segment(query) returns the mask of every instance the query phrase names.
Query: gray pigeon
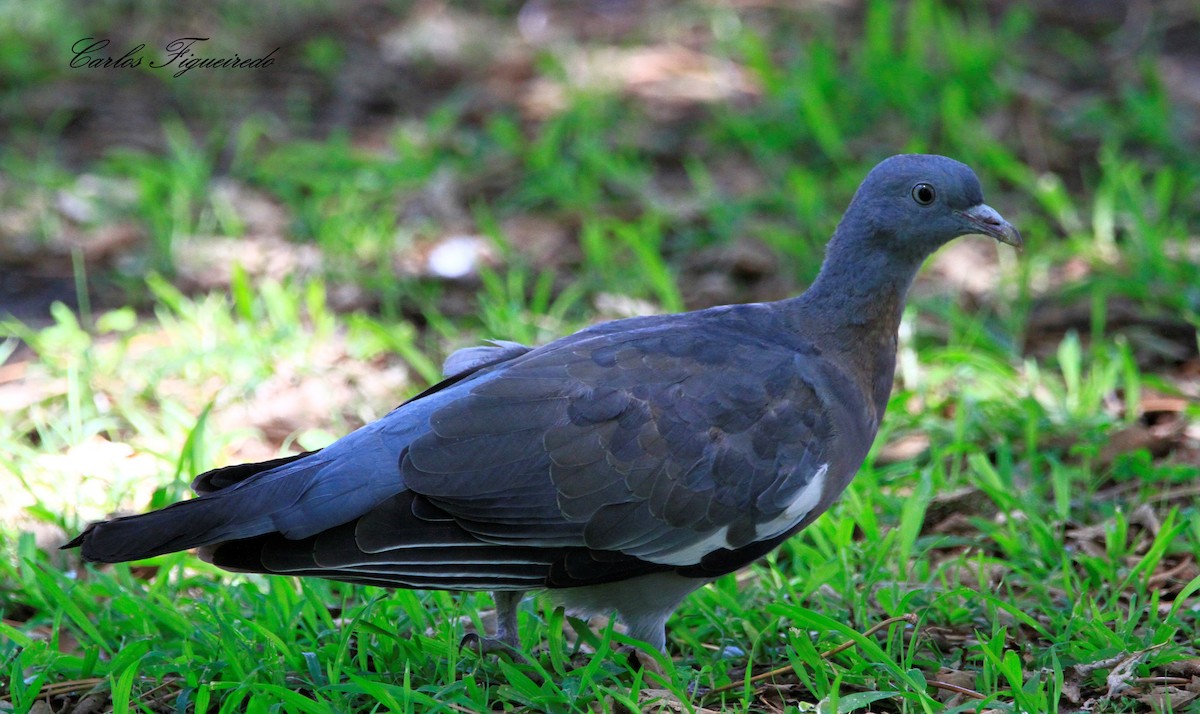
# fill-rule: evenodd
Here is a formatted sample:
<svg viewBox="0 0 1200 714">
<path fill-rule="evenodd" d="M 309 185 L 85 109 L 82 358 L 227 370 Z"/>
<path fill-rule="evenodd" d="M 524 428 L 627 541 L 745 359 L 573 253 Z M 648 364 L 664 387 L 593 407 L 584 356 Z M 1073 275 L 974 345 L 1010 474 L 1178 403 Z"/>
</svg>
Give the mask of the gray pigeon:
<svg viewBox="0 0 1200 714">
<path fill-rule="evenodd" d="M 979 180 L 968 166 L 943 156 L 899 155 L 876 165 L 860 186 L 828 246 L 814 285 L 798 297 L 773 303 L 724 306 L 689 313 L 632 318 L 599 324 L 537 348 L 504 342 L 455 352 L 445 363 L 445 379 L 369 425 L 316 452 L 209 471 L 192 484 L 199 496 L 150 513 L 94 523 L 65 547 L 81 546 L 84 559 L 114 563 L 199 547 L 201 557 L 227 570 L 318 577 L 387 587 L 495 591 L 499 617 L 494 646 L 518 647 L 516 612 L 524 592 L 542 590 L 573 614 L 618 613 L 632 637 L 664 649 L 666 620 L 688 593 L 763 556 L 823 513 L 847 486 L 872 446 L 892 388 L 898 326 L 907 291 L 925 257 L 958 235 L 983 234 L 1020 248 L 1020 234 L 983 200 Z"/>
</svg>

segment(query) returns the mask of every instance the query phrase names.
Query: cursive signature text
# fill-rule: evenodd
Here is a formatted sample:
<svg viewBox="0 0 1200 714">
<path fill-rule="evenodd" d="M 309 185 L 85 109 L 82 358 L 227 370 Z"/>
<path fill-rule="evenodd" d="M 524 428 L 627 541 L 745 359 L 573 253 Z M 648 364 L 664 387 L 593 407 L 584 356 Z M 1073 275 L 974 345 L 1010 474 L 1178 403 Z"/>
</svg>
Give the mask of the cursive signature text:
<svg viewBox="0 0 1200 714">
<path fill-rule="evenodd" d="M 183 37 L 170 41 L 165 48 L 165 56 L 161 62 L 150 59 L 147 66 L 154 69 L 171 67 L 177 69 L 172 76 L 178 78 L 193 69 L 253 69 L 271 67 L 275 61 L 274 55 L 280 48 L 276 48 L 264 56 L 255 58 L 243 58 L 235 52 L 232 57 L 199 57 L 194 50 L 198 43 L 208 41 L 207 37 Z M 146 45 L 142 42 L 118 57 L 106 52 L 111 40 L 88 37 L 76 41 L 71 48 L 73 56 L 68 63 L 71 68 L 133 68 L 141 66 Z"/>
</svg>

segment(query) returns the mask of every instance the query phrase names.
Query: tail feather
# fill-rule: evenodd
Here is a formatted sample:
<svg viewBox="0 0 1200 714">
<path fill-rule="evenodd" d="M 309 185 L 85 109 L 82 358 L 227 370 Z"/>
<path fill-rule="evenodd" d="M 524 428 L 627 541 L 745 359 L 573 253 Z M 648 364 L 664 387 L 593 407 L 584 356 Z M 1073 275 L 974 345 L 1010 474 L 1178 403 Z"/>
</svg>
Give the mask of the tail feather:
<svg viewBox="0 0 1200 714">
<path fill-rule="evenodd" d="M 402 587 L 462 590 L 528 589 L 543 586 L 551 565 L 564 554 L 560 549 L 496 545 L 479 539 L 457 525 L 448 515 L 440 514 L 430 521 L 417 514 L 437 511 L 427 503 L 417 510 L 413 505 L 424 500 L 408 491 L 392 497 L 365 515 L 305 539 L 287 539 L 276 533 L 224 542 L 200 549 L 201 558 L 221 568 L 234 571 L 321 577 L 336 580 Z M 369 539 L 375 544 L 390 541 L 391 545 L 375 551 L 363 548 L 364 538 L 377 528 L 386 531 Z"/>
<path fill-rule="evenodd" d="M 196 477 L 191 484 L 192 490 L 201 495 L 215 492 L 246 480 L 261 473 L 307 457 L 317 453 L 318 449 L 262 462 L 238 464 L 210 470 Z"/>
<path fill-rule="evenodd" d="M 277 532 L 289 539 L 301 539 L 356 518 L 404 489 L 395 447 L 389 448 L 376 431 L 361 430 L 339 442 L 343 448 L 331 447 L 322 452 L 215 470 L 196 479 L 202 495 L 147 514 L 125 517 L 91 524 L 63 548 L 81 547 L 84 559 L 101 562 L 121 562 Z"/>
<path fill-rule="evenodd" d="M 173 504 L 155 512 L 93 523 L 62 548 L 81 547 L 83 559 L 98 562 L 125 562 L 188 549 L 220 540 L 228 530 L 234 513 L 219 502 L 225 499 L 208 496 Z"/>
</svg>

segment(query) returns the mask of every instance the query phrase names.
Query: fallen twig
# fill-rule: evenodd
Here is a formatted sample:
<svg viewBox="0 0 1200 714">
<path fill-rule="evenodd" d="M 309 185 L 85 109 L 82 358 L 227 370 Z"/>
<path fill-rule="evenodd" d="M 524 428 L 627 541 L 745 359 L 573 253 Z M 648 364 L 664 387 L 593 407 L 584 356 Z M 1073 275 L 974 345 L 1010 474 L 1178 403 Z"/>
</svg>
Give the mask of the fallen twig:
<svg viewBox="0 0 1200 714">
<path fill-rule="evenodd" d="M 935 688 L 963 695 L 974 699 L 981 700 L 987 697 L 983 694 L 971 689 L 950 683 L 933 680 L 927 680 L 927 684 Z"/>
<path fill-rule="evenodd" d="M 869 636 L 895 623 L 904 622 L 915 625 L 919 619 L 915 614 L 909 613 L 904 615 L 888 618 L 876 624 L 861 634 L 865 636 Z M 791 664 L 752 676 L 748 681 L 752 683 L 760 682 L 788 672 L 793 670 Z M 828 659 L 834 655 L 853 647 L 855 643 L 851 640 L 819 654 L 822 659 Z M 745 681 L 735 682 L 712 689 L 704 695 L 706 697 L 735 689 L 745 685 Z"/>
</svg>

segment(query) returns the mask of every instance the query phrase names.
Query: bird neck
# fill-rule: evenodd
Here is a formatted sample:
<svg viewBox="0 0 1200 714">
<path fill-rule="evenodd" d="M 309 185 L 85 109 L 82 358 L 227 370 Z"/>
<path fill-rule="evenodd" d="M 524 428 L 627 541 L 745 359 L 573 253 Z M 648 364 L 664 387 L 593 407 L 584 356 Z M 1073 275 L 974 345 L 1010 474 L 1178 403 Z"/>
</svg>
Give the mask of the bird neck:
<svg viewBox="0 0 1200 714">
<path fill-rule="evenodd" d="M 825 260 L 816 279 L 809 289 L 796 299 L 803 307 L 803 313 L 816 318 L 822 324 L 814 325 L 848 350 L 854 350 L 866 340 L 873 345 L 878 339 L 895 340 L 907 294 L 921 261 L 878 249 L 888 240 L 847 240 L 843 234 L 849 232 L 843 223 L 829 243 Z"/>
<path fill-rule="evenodd" d="M 879 240 L 862 240 L 866 233 L 847 231 L 843 224 L 828 245 L 825 261 L 812 287 L 792 300 L 795 309 L 789 311 L 801 333 L 817 338 L 828 356 L 837 355 L 873 405 L 871 419 L 877 426 L 887 405 L 894 377 L 898 329 L 908 290 L 920 265 L 920 260 L 893 255 L 877 247 L 887 243 L 881 235 Z"/>
</svg>

